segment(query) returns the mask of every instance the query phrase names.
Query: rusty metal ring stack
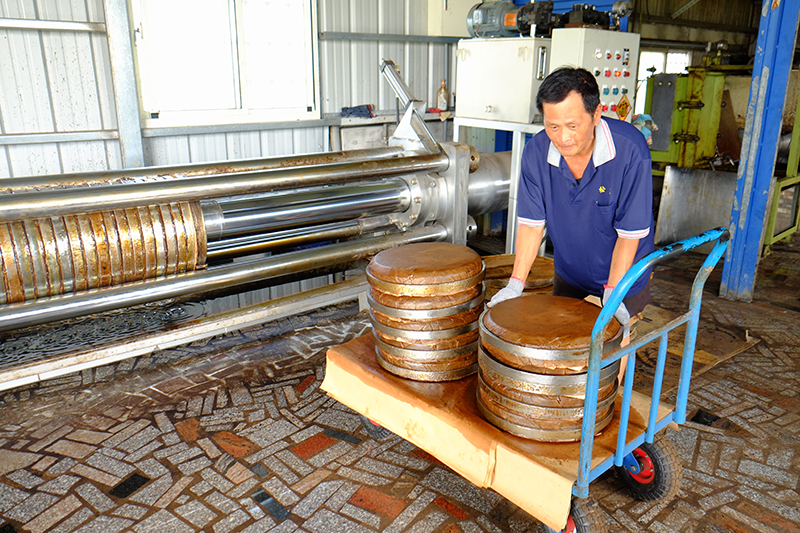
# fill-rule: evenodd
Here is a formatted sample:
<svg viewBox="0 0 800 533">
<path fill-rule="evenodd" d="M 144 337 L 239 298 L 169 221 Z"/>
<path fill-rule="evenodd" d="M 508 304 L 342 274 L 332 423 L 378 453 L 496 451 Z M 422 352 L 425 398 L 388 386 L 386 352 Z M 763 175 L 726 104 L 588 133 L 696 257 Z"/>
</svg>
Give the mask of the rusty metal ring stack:
<svg viewBox="0 0 800 533">
<path fill-rule="evenodd" d="M 0 304 L 9 304 L 72 292 L 119 285 L 204 268 L 206 260 L 206 238 L 201 209 L 198 203 L 179 202 L 171 203 L 0 223 Z"/>
<path fill-rule="evenodd" d="M 477 403 L 482 414 L 494 425 L 515 435 L 547 442 L 566 442 L 580 439 L 591 331 L 600 309 L 581 300 L 537 294 L 505 301 L 486 311 L 479 320 L 480 340 Z M 620 363 L 616 362 L 601 370 L 595 431 L 599 432 L 611 422 L 618 388 L 617 377 Z M 615 349 L 621 341 L 621 329 L 615 321 L 606 330 L 604 353 Z"/>
<path fill-rule="evenodd" d="M 396 375 L 413 380 L 435 382 L 459 379 L 477 371 L 478 319 L 483 308 L 483 263 L 478 254 L 466 247 L 447 243 L 417 243 L 382 251 L 374 257 L 367 270 L 367 277 L 370 287 L 368 298 L 378 361 L 383 368 Z"/>
</svg>

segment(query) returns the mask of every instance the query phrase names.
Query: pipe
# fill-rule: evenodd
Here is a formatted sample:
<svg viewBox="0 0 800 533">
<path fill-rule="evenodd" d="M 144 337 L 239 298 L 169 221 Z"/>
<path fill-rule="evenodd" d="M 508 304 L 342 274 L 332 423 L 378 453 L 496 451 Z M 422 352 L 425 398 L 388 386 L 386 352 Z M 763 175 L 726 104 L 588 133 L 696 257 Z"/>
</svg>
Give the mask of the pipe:
<svg viewBox="0 0 800 533">
<path fill-rule="evenodd" d="M 136 282 L 105 289 L 99 289 L 30 301 L 0 308 L 0 331 L 4 331 L 116 309 L 195 293 L 219 290 L 229 286 L 257 282 L 273 277 L 327 267 L 367 257 L 387 248 L 415 242 L 438 241 L 446 239 L 448 232 L 446 227 L 437 224 L 403 232 L 375 238 L 342 243 L 284 254 L 257 261 L 236 264 L 229 266 L 162 277 L 144 282 Z"/>
<path fill-rule="evenodd" d="M 277 170 L 295 167 L 305 167 L 344 162 L 369 161 L 401 156 L 402 151 L 401 147 L 383 147 L 378 148 L 263 158 L 210 163 L 196 163 L 178 166 L 147 167 L 109 171 L 80 173 L 71 175 L 39 176 L 3 179 L 2 191 L 17 192 L 106 185 L 119 185 L 169 179 L 179 179 L 219 174 Z"/>
<path fill-rule="evenodd" d="M 217 203 L 222 214 L 221 223 L 214 221 L 212 225 L 219 233 L 208 235 L 209 240 L 305 226 L 311 224 L 332 222 L 397 211 L 405 211 L 411 203 L 411 194 L 408 184 L 401 179 L 392 179 L 382 182 L 353 184 L 284 193 L 273 193 L 221 200 L 217 202 L 203 202 L 204 208 L 207 203 Z"/>
<path fill-rule="evenodd" d="M 657 39 L 640 39 L 640 49 L 652 48 L 663 49 L 683 50 L 706 51 L 708 47 L 708 42 L 682 41 L 677 41 Z"/>
<path fill-rule="evenodd" d="M 506 152 L 480 154 L 480 165 L 478 169 L 469 175 L 468 194 L 468 213 L 473 216 L 504 210 L 508 208 L 508 198 L 510 183 L 511 161 L 511 151 Z"/>
<path fill-rule="evenodd" d="M 449 166 L 449 158 L 443 153 L 410 156 L 381 160 L 337 163 L 321 165 L 309 168 L 280 169 L 269 172 L 259 171 L 134 184 L 98 187 L 89 196 L 84 188 L 75 188 L 15 194 L 0 195 L 0 223 L 26 218 L 34 218 L 153 204 L 259 193 L 280 190 L 336 184 L 379 176 L 394 176 L 413 173 L 446 171 Z"/>
<path fill-rule="evenodd" d="M 207 257 L 209 261 L 214 261 L 238 257 L 304 245 L 358 236 L 374 231 L 394 226 L 387 216 L 375 217 L 315 226 L 307 228 L 287 230 L 263 235 L 254 235 L 214 242 L 208 245 Z"/>
</svg>

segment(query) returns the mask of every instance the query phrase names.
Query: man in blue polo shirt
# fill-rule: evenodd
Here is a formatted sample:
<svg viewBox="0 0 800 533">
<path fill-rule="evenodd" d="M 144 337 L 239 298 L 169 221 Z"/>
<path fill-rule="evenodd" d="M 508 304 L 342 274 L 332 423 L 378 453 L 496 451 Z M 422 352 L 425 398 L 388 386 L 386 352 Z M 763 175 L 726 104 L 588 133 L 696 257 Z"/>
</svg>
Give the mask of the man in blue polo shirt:
<svg viewBox="0 0 800 533">
<path fill-rule="evenodd" d="M 553 72 L 542 82 L 535 102 L 544 119 L 544 131 L 536 135 L 523 149 L 518 204 L 518 228 L 514 268 L 508 285 L 491 299 L 489 308 L 506 299 L 520 296 L 527 276 L 541 244 L 545 224 L 553 244 L 555 273 L 553 294 L 578 298 L 594 295 L 606 301 L 614 287 L 633 263 L 653 250 L 652 180 L 650 152 L 643 136 L 635 127 L 623 121 L 602 117 L 598 84 L 593 75 L 584 69 L 563 67 Z M 639 313 L 650 300 L 649 271 L 633 285 L 615 314 L 627 334 L 631 315 Z"/>
</svg>

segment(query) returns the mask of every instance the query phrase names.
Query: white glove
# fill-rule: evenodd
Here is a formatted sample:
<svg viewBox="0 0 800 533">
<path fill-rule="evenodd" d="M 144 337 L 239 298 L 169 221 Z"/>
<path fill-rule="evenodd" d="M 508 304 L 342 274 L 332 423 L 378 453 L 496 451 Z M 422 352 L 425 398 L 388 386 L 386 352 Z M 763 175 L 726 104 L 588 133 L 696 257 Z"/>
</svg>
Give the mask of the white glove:
<svg viewBox="0 0 800 533">
<path fill-rule="evenodd" d="M 511 277 L 506 287 L 497 292 L 487 305 L 490 308 L 499 303 L 506 300 L 519 297 L 521 296 L 524 288 L 524 283 L 517 278 Z"/>
<path fill-rule="evenodd" d="M 630 314 L 623 301 L 621 302 L 614 315 L 617 320 L 623 328 L 623 338 L 630 336 Z M 610 287 L 604 286 L 604 291 L 602 301 L 603 306 L 605 306 L 606 302 L 610 296 L 614 289 L 614 287 Z"/>
</svg>

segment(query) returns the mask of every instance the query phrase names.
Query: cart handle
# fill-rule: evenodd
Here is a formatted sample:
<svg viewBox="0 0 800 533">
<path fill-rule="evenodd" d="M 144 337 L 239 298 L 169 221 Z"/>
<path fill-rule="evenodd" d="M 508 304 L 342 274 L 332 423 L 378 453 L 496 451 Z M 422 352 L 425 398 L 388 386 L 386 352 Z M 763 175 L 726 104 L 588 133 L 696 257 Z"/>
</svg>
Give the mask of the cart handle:
<svg viewBox="0 0 800 533">
<path fill-rule="evenodd" d="M 730 232 L 722 226 L 698 235 L 669 245 L 654 251 L 641 259 L 630 268 L 617 284 L 599 315 L 592 332 L 592 342 L 601 339 L 603 332 L 614 315 L 614 311 L 618 308 L 626 296 L 630 288 L 641 276 L 645 272 L 656 265 L 666 260 L 675 258 L 687 251 L 691 250 L 709 242 L 716 241 L 720 243 L 728 243 Z M 711 266 L 716 265 L 726 247 L 722 246 L 718 254 L 714 253 L 716 249 L 709 254 L 708 258 L 717 255 Z M 703 286 L 710 272 L 710 270 L 701 282 Z M 701 272 L 706 268 L 705 263 Z M 695 284 L 699 281 L 695 279 Z"/>
<path fill-rule="evenodd" d="M 703 287 L 711 272 L 725 251 L 730 237 L 728 229 L 724 227 L 720 227 L 672 244 L 652 252 L 634 264 L 622 278 L 601 310 L 592 331 L 585 396 L 578 476 L 574 493 L 580 497 L 587 497 L 593 446 L 603 340 L 605 330 L 631 286 L 650 268 L 663 261 L 674 258 L 685 252 L 707 243 L 716 241 L 715 246 L 704 262 L 693 283 L 688 313 L 690 322 L 687 327 L 687 339 L 684 353 L 690 352 L 693 356 Z M 681 403 L 681 398 L 688 396 L 688 381 L 681 378 L 676 405 L 676 422 L 683 423 L 685 415 L 685 398 Z M 691 367 L 684 356 L 684 363 L 690 375 Z M 689 335 L 693 329 L 695 335 Z M 623 413 L 626 419 L 628 413 Z"/>
</svg>

